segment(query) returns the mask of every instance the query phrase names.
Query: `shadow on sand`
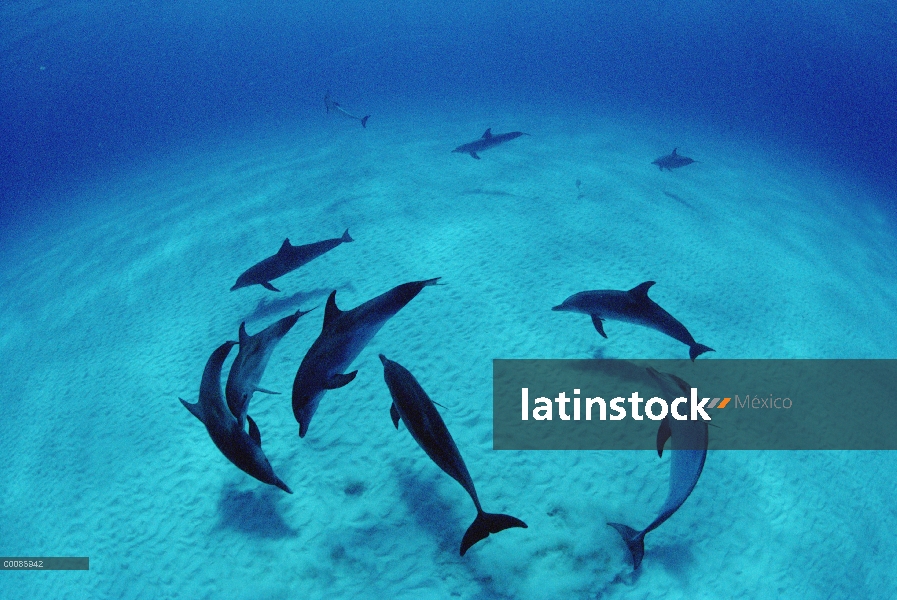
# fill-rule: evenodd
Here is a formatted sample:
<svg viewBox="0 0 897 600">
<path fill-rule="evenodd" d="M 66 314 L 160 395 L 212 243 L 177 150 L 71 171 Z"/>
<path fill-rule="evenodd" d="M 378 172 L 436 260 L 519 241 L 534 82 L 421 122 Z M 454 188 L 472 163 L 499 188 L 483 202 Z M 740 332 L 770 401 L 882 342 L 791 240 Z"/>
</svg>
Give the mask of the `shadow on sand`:
<svg viewBox="0 0 897 600">
<path fill-rule="evenodd" d="M 263 297 L 245 318 L 246 323 L 264 319 L 287 312 L 294 312 L 299 309 L 308 310 L 318 305 L 323 306 L 327 297 L 334 289 L 343 290 L 350 288 L 349 284 L 330 288 L 318 288 L 308 291 L 298 292 L 287 296 L 272 298 Z"/>
<path fill-rule="evenodd" d="M 287 495 L 271 486 L 242 492 L 236 484 L 231 483 L 224 486 L 219 501 L 219 520 L 215 528 L 235 531 L 259 538 L 277 539 L 295 537 L 298 532 L 290 528 L 282 518 L 277 509 L 277 498 Z"/>
</svg>

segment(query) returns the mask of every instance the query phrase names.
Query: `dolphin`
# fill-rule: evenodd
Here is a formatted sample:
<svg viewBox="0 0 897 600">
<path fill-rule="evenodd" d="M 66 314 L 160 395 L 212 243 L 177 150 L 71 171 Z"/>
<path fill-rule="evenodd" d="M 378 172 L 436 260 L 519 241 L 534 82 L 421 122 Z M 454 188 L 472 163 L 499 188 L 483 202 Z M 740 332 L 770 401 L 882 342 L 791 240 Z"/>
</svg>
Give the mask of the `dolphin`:
<svg viewBox="0 0 897 600">
<path fill-rule="evenodd" d="M 475 159 L 480 159 L 477 153 L 484 150 L 488 149 L 524 135 L 530 135 L 522 132 L 511 132 L 497 135 L 493 135 L 490 128 L 485 131 L 481 138 L 472 142 L 461 145 L 451 152 L 456 153 L 468 153 Z"/>
<path fill-rule="evenodd" d="M 335 300 L 336 291 L 331 292 L 326 304 L 322 331 L 302 360 L 293 383 L 292 394 L 293 413 L 299 425 L 299 437 L 305 437 L 311 420 L 325 392 L 345 386 L 355 378 L 358 371 L 343 373 L 386 322 L 413 299 L 424 287 L 437 284 L 440 277 L 428 280 L 405 283 L 350 310 L 344 311 L 338 309 Z"/>
<path fill-rule="evenodd" d="M 228 406 L 242 429 L 244 426 L 249 402 L 256 391 L 269 394 L 280 394 L 258 386 L 269 360 L 276 346 L 295 324 L 300 317 L 311 311 L 299 311 L 279 320 L 255 335 L 249 336 L 245 328 L 245 322 L 239 326 L 239 351 L 230 369 L 225 389 L 225 395 Z"/>
<path fill-rule="evenodd" d="M 267 458 L 262 451 L 260 433 L 253 420 L 247 416 L 249 423 L 249 433 L 243 430 L 236 419 L 226 405 L 220 382 L 223 363 L 232 348 L 237 342 L 227 341 L 216 349 L 210 357 L 204 369 L 197 403 L 191 404 L 179 398 L 182 404 L 198 419 L 204 424 L 212 440 L 225 457 L 243 471 L 261 481 L 278 487 L 288 493 L 293 493 L 290 489 L 274 472 Z"/>
<path fill-rule="evenodd" d="M 579 312 L 590 315 L 595 328 L 600 335 L 607 338 L 601 321 L 611 319 L 642 325 L 659 331 L 689 346 L 691 361 L 704 352 L 715 351 L 707 346 L 697 343 L 685 327 L 671 315 L 647 296 L 648 290 L 656 282 L 647 281 L 628 291 L 605 290 L 585 291 L 570 296 L 560 305 L 553 307 L 553 311 Z"/>
<path fill-rule="evenodd" d="M 528 528 L 523 521 L 512 516 L 503 514 L 486 513 L 482 508 L 469 472 L 452 437 L 434 404 L 412 374 L 402 366 L 380 354 L 379 357 L 384 367 L 384 377 L 393 400 L 390 411 L 394 425 L 398 430 L 399 418 L 403 421 L 414 439 L 439 468 L 459 483 L 470 496 L 477 510 L 477 516 L 464 535 L 460 547 L 460 555 L 464 556 L 471 546 L 491 535 L 512 527 Z"/>
<path fill-rule="evenodd" d="M 705 462 L 708 445 L 708 422 L 701 420 L 677 420 L 668 415 L 661 421 L 657 436 L 657 450 L 660 457 L 667 439 L 672 439 L 669 492 L 658 516 L 643 531 L 637 531 L 627 525 L 618 523 L 607 523 L 618 531 L 630 550 L 633 560 L 633 570 L 638 569 L 644 555 L 644 538 L 647 533 L 657 528 L 673 515 L 683 504 L 695 487 L 700 476 Z M 691 388 L 689 384 L 674 375 L 659 372 L 649 366 L 647 370 L 670 400 L 677 397 L 688 397 Z"/>
<path fill-rule="evenodd" d="M 671 154 L 659 158 L 651 163 L 657 165 L 661 171 L 665 169 L 669 171 L 675 168 L 678 168 L 697 162 L 690 158 L 679 155 L 677 153 L 678 148 L 674 148 Z"/>
<path fill-rule="evenodd" d="M 239 276 L 231 291 L 257 284 L 276 292 L 280 291 L 269 282 L 302 266 L 343 243 L 355 241 L 349 236 L 348 228 L 341 237 L 321 241 L 305 245 L 295 246 L 290 244 L 289 238 L 285 239 L 280 249 L 276 254 L 265 259 L 248 269 Z"/>
<path fill-rule="evenodd" d="M 366 128 L 366 123 L 370 116 L 369 114 L 363 117 L 359 117 L 350 113 L 343 109 L 339 103 L 332 100 L 328 90 L 325 95 L 325 106 L 328 113 L 332 111 L 341 114 L 346 117 L 360 121 L 363 128 Z"/>
</svg>

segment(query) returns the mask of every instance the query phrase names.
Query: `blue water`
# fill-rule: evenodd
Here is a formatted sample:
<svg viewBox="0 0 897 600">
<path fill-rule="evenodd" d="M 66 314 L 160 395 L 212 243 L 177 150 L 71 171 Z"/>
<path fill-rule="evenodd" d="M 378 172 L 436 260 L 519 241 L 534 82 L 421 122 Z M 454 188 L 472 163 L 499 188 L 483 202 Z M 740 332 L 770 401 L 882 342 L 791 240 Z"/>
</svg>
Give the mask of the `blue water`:
<svg viewBox="0 0 897 600">
<path fill-rule="evenodd" d="M 632 575 L 625 550 L 606 520 L 649 523 L 665 492 L 668 463 L 632 453 L 502 453 L 491 451 L 491 358 L 683 357 L 683 345 L 615 324 L 601 340 L 585 321 L 559 318 L 548 309 L 574 292 L 603 286 L 624 289 L 656 277 L 656 297 L 724 358 L 893 358 L 897 294 L 897 5 L 889 2 L 597 2 L 389 1 L 50 2 L 13 0 L 0 5 L 0 383 L 7 426 L 0 469 L 0 554 L 91 555 L 90 573 L 0 573 L 0 597 L 267 598 L 321 597 L 604 598 L 642 597 L 893 598 L 894 453 L 711 453 L 700 482 L 680 513 L 650 536 L 640 574 Z M 176 397 L 194 400 L 205 359 L 245 318 L 252 333 L 294 310 L 322 305 L 333 288 L 348 309 L 404 281 L 440 276 L 448 285 L 424 291 L 361 355 L 353 387 L 329 392 L 309 439 L 299 441 L 288 409 L 289 381 L 320 328 L 321 309 L 303 318 L 275 354 L 262 382 L 284 392 L 252 400 L 271 462 L 296 495 L 270 490 L 226 462 Z M 444 412 L 488 509 L 518 513 L 531 527 L 490 537 L 462 560 L 455 552 L 472 513 L 467 496 L 388 422 L 378 351 L 409 364 Z M 295 245 L 337 236 L 348 227 L 355 239 L 284 282 L 282 298 L 260 288 L 228 294 L 235 275 L 290 237 Z M 476 160 L 449 152 L 488 128 L 532 133 Z M 668 174 L 649 164 L 678 145 L 700 162 Z M 324 113 L 327 90 L 354 115 L 371 115 L 366 128 Z"/>
<path fill-rule="evenodd" d="M 332 2 L 323 7 L 311 3 L 235 2 L 158 4 L 153 2 L 71 4 L 47 2 L 7 2 L 2 9 L 0 100 L 4 214 L 31 209 L 48 187 L 64 191 L 75 177 L 94 174 L 183 142 L 284 121 L 318 108 L 324 88 L 369 107 L 438 104 L 441 99 L 464 103 L 499 101 L 600 106 L 653 115 L 670 122 L 699 120 L 781 144 L 794 145 L 825 164 L 893 188 L 897 169 L 897 9 L 887 2 L 835 3 L 716 3 L 654 0 L 642 3 L 588 2 Z"/>
</svg>

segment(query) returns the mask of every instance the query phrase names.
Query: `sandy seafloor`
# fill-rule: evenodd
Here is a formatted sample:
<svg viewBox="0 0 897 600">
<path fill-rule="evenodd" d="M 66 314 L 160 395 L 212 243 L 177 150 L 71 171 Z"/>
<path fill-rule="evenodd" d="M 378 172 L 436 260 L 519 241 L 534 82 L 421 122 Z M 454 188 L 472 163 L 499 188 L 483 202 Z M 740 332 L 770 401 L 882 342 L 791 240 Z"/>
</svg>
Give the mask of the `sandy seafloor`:
<svg viewBox="0 0 897 600">
<path fill-rule="evenodd" d="M 897 250 L 893 225 L 874 193 L 843 173 L 823 172 L 810 155 L 693 127 L 647 126 L 635 119 L 593 114 L 544 114 L 525 108 L 462 112 L 437 120 L 424 111 L 373 115 L 366 131 L 353 122 L 317 117 L 264 134 L 183 149 L 72 191 L 73 216 L 42 220 L 5 246 L 0 295 L 0 372 L 5 420 L 0 445 L 0 538 L 5 555 L 90 556 L 90 572 L 4 572 L 0 592 L 3 598 L 521 598 L 897 598 L 894 491 L 897 486 L 897 454 L 885 452 L 711 452 L 696 490 L 676 516 L 647 537 L 645 562 L 634 576 L 627 551 L 607 520 L 646 526 L 666 497 L 669 463 L 650 452 L 498 452 L 491 450 L 491 359 L 496 358 L 685 358 L 686 347 L 653 331 L 618 322 L 607 322 L 608 341 L 597 336 L 587 317 L 549 311 L 570 294 L 587 289 L 626 289 L 653 278 L 651 296 L 717 352 L 701 358 L 896 358 Z M 340 308 L 351 308 L 403 282 L 438 276 L 447 285 L 427 288 L 380 331 L 354 364 L 360 374 L 350 386 L 326 394 L 307 437 L 300 441 L 288 398 L 295 370 L 321 328 L 322 309 L 302 318 L 275 352 L 262 383 L 283 396 L 255 395 L 251 408 L 273 467 L 295 492 L 292 496 L 252 479 L 227 461 L 176 398 L 195 401 L 203 366 L 214 347 L 235 336 L 244 318 L 251 333 L 298 308 L 321 306 L 333 288 Z M 530 525 L 492 536 L 459 558 L 457 545 L 476 512 L 464 490 L 429 461 L 405 430 L 393 430 L 378 352 L 409 368 L 442 409 L 488 511 L 512 513 Z M 339 236 L 347 226 L 355 240 L 275 282 L 282 294 L 257 287 L 228 292 L 239 272 L 276 250 L 286 236 L 296 245 Z M 480 162 L 448 151 L 490 127 L 533 134 L 482 154 Z M 701 162 L 669 174 L 649 162 L 674 147 Z"/>
</svg>

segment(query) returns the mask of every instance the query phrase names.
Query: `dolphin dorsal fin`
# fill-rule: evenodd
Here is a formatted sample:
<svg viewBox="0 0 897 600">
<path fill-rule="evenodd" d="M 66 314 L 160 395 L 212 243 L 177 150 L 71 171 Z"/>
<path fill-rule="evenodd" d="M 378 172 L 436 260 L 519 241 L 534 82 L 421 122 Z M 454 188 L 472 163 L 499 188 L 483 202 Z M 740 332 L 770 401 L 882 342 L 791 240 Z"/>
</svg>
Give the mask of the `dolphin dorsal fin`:
<svg viewBox="0 0 897 600">
<path fill-rule="evenodd" d="M 488 128 L 484 133 L 482 137 L 484 139 L 488 139 L 492 137 L 491 130 L 491 128 Z"/>
<path fill-rule="evenodd" d="M 673 156 L 677 156 L 677 149 L 679 148 L 674 148 L 671 155 Z"/>
<path fill-rule="evenodd" d="M 648 300 L 648 295 L 647 297 L 648 290 L 656 283 L 653 281 L 647 281 L 628 291 L 629 295 L 635 300 Z"/>
<path fill-rule="evenodd" d="M 324 321 L 324 327 L 326 327 L 343 312 L 338 308 L 335 302 L 335 298 L 336 290 L 332 291 L 327 300 L 325 308 Z"/>
<path fill-rule="evenodd" d="M 247 414 L 246 418 L 248 422 L 249 435 L 256 443 L 261 448 L 261 438 L 259 429 L 257 425 L 251 417 Z"/>
<path fill-rule="evenodd" d="M 662 452 L 667 441 L 671 436 L 671 429 L 669 423 L 668 418 L 664 418 L 661 422 L 657 434 L 656 443 L 658 456 L 662 458 Z"/>
<path fill-rule="evenodd" d="M 684 394 L 688 394 L 691 388 L 691 385 L 682 379 L 675 375 L 669 374 L 672 379 L 673 379 L 680 389 Z"/>
<path fill-rule="evenodd" d="M 245 322 L 242 322 L 239 328 L 239 344 L 242 348 L 249 337 L 245 328 Z"/>
<path fill-rule="evenodd" d="M 192 414 L 199 420 L 203 423 L 205 423 L 204 416 L 201 404 L 199 402 L 195 403 L 189 403 L 180 398 L 179 399 L 188 411 Z"/>
<path fill-rule="evenodd" d="M 292 247 L 290 243 L 289 238 L 286 238 L 283 243 L 278 252 L 279 253 L 277 254 L 282 253 L 287 251 Z"/>
</svg>

